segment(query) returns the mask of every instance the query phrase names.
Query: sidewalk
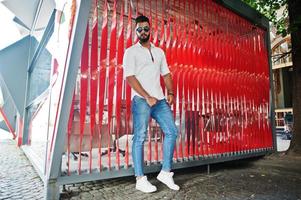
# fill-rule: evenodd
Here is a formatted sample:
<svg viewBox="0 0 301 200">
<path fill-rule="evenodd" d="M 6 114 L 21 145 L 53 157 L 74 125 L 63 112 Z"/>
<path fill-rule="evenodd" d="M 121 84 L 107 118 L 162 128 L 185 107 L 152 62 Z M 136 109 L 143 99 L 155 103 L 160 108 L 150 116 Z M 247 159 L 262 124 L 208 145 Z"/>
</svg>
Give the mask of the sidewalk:
<svg viewBox="0 0 301 200">
<path fill-rule="evenodd" d="M 130 177 L 68 185 L 65 186 L 65 191 L 61 193 L 61 199 L 123 199 L 207 199 L 222 200 L 220 199 L 236 200 L 240 199 L 291 200 L 301 199 L 301 157 L 291 157 L 285 156 L 273 155 L 265 157 L 211 165 L 211 171 L 208 176 L 206 166 L 184 169 L 175 171 L 175 181 L 181 188 L 179 192 L 172 191 L 156 180 L 156 174 L 149 175 L 149 180 L 158 187 L 158 192 L 151 194 L 144 194 L 135 190 L 135 182 L 134 177 Z M 0 140 L 0 199 L 43 199 L 43 184 L 21 150 L 16 147 L 16 142 L 10 139 Z"/>
<path fill-rule="evenodd" d="M 11 139 L 0 139 L 0 200 L 5 199 L 17 199 L 15 200 L 26 199 L 30 200 L 39 199 L 43 199 L 43 184 L 40 178 L 31 165 L 27 158 L 23 153 L 21 149 L 18 148 L 15 141 Z"/>
</svg>

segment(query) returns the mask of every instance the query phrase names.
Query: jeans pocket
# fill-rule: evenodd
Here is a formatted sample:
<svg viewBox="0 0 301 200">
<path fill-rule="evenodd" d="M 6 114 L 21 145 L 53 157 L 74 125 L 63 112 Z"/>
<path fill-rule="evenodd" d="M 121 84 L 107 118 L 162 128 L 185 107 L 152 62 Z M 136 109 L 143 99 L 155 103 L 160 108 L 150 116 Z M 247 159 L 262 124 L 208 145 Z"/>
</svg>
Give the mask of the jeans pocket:
<svg viewBox="0 0 301 200">
<path fill-rule="evenodd" d="M 140 113 L 146 110 L 147 110 L 148 105 L 145 99 L 136 95 L 133 97 L 132 104 L 132 112 L 135 113 Z"/>
<path fill-rule="evenodd" d="M 140 105 L 146 103 L 146 100 L 143 98 L 139 96 L 135 95 L 132 100 L 132 104 L 137 104 L 135 105 L 140 104 Z"/>
</svg>

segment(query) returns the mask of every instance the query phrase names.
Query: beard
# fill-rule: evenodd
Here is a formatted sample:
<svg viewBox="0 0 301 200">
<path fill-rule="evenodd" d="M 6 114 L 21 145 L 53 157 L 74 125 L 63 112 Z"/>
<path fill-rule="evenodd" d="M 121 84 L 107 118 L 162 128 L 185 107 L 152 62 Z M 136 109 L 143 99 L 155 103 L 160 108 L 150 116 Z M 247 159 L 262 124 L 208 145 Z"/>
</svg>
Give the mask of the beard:
<svg viewBox="0 0 301 200">
<path fill-rule="evenodd" d="M 142 34 L 139 38 L 139 42 L 141 43 L 145 43 L 149 40 L 150 36 L 150 35 L 149 33 L 146 37 L 142 37 Z"/>
</svg>

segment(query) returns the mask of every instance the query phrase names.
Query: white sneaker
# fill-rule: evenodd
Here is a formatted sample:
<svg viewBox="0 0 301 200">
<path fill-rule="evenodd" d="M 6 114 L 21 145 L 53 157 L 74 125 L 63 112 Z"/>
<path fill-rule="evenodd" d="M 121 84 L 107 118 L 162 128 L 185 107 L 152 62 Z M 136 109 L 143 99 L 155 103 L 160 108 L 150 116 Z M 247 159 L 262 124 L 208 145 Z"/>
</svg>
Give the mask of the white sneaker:
<svg viewBox="0 0 301 200">
<path fill-rule="evenodd" d="M 145 193 L 151 193 L 156 191 L 157 190 L 156 186 L 153 185 L 148 181 L 146 176 L 141 177 L 140 179 L 136 180 L 136 189 L 141 191 Z"/>
<path fill-rule="evenodd" d="M 172 172 L 166 172 L 161 170 L 161 171 L 157 177 L 157 179 L 169 187 L 170 189 L 175 190 L 179 190 L 180 188 L 179 186 L 174 183 L 173 177 L 174 173 Z"/>
</svg>

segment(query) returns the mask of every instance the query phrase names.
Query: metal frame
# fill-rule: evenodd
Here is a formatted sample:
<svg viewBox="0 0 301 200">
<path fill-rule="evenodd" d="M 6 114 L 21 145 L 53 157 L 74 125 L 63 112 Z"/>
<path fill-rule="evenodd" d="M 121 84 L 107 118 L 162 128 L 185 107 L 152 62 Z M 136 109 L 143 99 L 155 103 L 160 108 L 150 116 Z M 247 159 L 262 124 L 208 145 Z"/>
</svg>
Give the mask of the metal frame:
<svg viewBox="0 0 301 200">
<path fill-rule="evenodd" d="M 37 48 L 34 54 L 33 55 L 31 63 L 29 66 L 28 71 L 30 73 L 32 72 L 35 66 L 35 64 L 40 54 L 43 47 L 45 47 L 45 46 L 49 40 L 50 39 L 49 34 L 52 34 L 54 29 L 54 23 L 56 10 L 53 10 L 52 14 L 51 15 L 50 19 L 47 26 L 45 30 L 39 46 Z"/>
<path fill-rule="evenodd" d="M 133 167 L 127 168 L 129 169 L 122 168 L 119 170 L 108 170 L 100 172 L 95 170 L 90 174 L 86 174 L 70 176 L 61 176 L 56 179 L 60 185 L 76 183 L 90 181 L 101 180 L 113 178 L 130 176 L 134 175 L 134 171 Z M 195 160 L 191 160 L 182 162 L 173 162 L 173 169 L 180 169 L 190 167 L 194 167 L 204 165 L 208 165 L 230 161 L 249 158 L 254 157 L 263 156 L 267 154 L 272 152 L 268 150 L 268 151 L 255 152 L 248 154 L 237 155 L 229 156 L 220 156 L 204 158 L 196 158 Z M 157 172 L 161 170 L 161 164 L 154 164 L 150 165 L 145 165 L 144 170 L 145 174 L 153 173 Z"/>
<path fill-rule="evenodd" d="M 23 114 L 24 119 L 23 136 L 22 144 L 27 144 L 28 136 L 28 130 L 27 132 L 28 126 L 28 111 L 31 106 L 35 103 L 41 102 L 40 101 L 40 96 L 43 96 L 44 93 L 37 97 L 32 101 L 28 102 L 29 96 L 28 98 L 30 89 L 29 87 L 30 75 L 34 69 L 35 65 L 36 62 L 41 52 L 42 48 L 44 48 L 50 38 L 50 33 L 53 32 L 53 24 L 56 11 L 54 10 L 51 16 L 48 24 L 44 32 L 44 34 L 38 47 L 37 47 L 35 52 L 33 56 L 32 55 L 32 60 L 29 66 L 28 67 L 27 71 L 26 90 L 25 108 L 24 115 Z M 39 4 L 39 8 L 41 8 L 41 4 Z M 30 42 L 31 44 L 31 39 Z"/>
<path fill-rule="evenodd" d="M 27 80 L 27 87 L 28 87 L 30 79 L 29 77 L 32 72 L 34 69 L 36 61 L 38 58 L 41 52 L 42 48 L 44 48 L 47 44 L 53 31 L 54 27 L 54 23 L 56 10 L 53 10 L 50 19 L 44 32 L 44 34 L 38 47 L 37 47 L 35 52 L 32 58 L 31 64 L 29 66 L 27 71 L 28 75 Z M 29 135 L 28 129 L 29 121 L 28 117 L 28 112 L 31 107 L 32 106 L 39 103 L 49 92 L 47 90 L 33 100 L 28 102 L 28 96 L 30 89 L 31 88 L 27 88 L 26 95 L 26 102 L 24 118 L 25 123 L 23 129 L 23 133 L 22 144 L 27 144 L 28 138 L 28 133 Z M 30 148 L 30 146 L 21 146 L 22 149 L 33 164 L 35 168 L 43 180 L 45 171 L 43 168 L 43 163 Z M 39 4 L 39 8 L 41 8 L 41 4 Z"/>
<path fill-rule="evenodd" d="M 269 33 L 270 27 L 268 22 L 268 30 L 266 36 L 266 42 L 268 53 L 269 72 L 270 80 L 270 118 L 272 129 L 273 142 L 274 152 L 278 151 L 277 150 L 277 139 L 275 121 L 275 104 L 274 106 L 275 99 L 274 92 L 273 75 L 272 62 L 271 53 L 271 49 L 270 34 Z"/>
<path fill-rule="evenodd" d="M 91 0 L 78 0 L 79 4 L 79 12 L 75 19 L 74 30 L 72 34 L 72 39 L 70 42 L 71 45 L 69 50 L 70 56 L 67 62 L 67 70 L 65 86 L 62 98 L 61 108 L 58 115 L 59 119 L 57 129 L 57 133 L 54 139 L 52 156 L 50 161 L 48 174 L 46 174 L 46 179 L 44 183 L 45 189 L 45 199 L 59 199 L 59 185 L 57 179 L 60 175 L 61 163 L 62 155 L 66 137 L 65 136 L 69 116 L 63 113 L 69 113 L 71 105 L 73 93 L 75 86 L 76 81 L 76 77 L 78 70 L 78 66 L 82 49 L 85 32 L 83 31 L 87 25 L 91 4 Z"/>
<path fill-rule="evenodd" d="M 68 63 L 67 62 L 68 69 L 64 91 L 63 96 L 61 109 L 59 112 L 59 118 L 57 132 L 54 144 L 53 150 L 53 154 L 52 160 L 50 164 L 50 173 L 48 177 L 49 179 L 56 178 L 60 174 L 59 170 L 61 161 L 61 155 L 62 155 L 66 137 L 65 138 L 65 133 L 66 133 L 69 116 L 64 113 L 69 113 L 71 106 L 72 99 L 75 86 L 79 63 L 82 50 L 83 42 L 85 34 L 82 30 L 84 30 L 87 25 L 89 12 L 90 12 L 91 0 L 82 0 L 80 4 L 79 14 L 78 14 L 74 32 L 74 36 L 71 42 L 72 46 L 70 48 L 71 52 L 70 55 L 70 59 Z"/>
<path fill-rule="evenodd" d="M 229 9 L 237 14 L 242 17 L 253 23 L 255 25 L 265 29 L 265 30 L 269 31 L 269 21 L 266 17 L 255 10 L 249 6 L 245 3 L 241 1 L 233 0 L 215 0 L 216 2 L 225 7 Z"/>
</svg>

